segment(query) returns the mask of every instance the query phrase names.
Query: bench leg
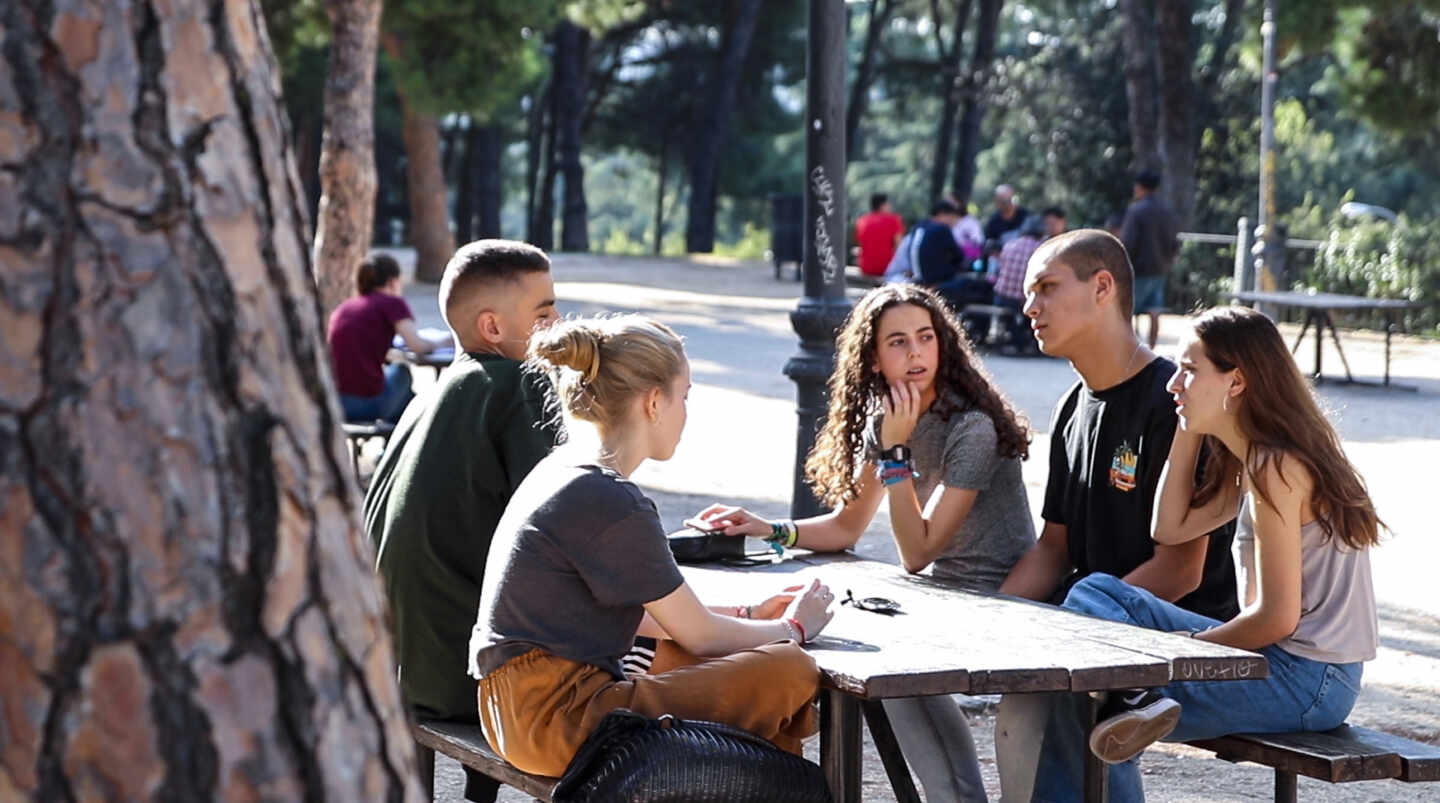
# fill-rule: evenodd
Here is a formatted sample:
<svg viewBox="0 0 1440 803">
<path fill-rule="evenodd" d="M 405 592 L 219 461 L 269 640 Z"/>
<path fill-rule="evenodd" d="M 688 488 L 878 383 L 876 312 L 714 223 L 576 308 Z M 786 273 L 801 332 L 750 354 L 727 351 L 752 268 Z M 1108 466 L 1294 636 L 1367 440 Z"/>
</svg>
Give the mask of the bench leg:
<svg viewBox="0 0 1440 803">
<path fill-rule="evenodd" d="M 425 800 L 434 801 L 434 773 L 435 755 L 432 749 L 416 744 L 418 771 L 425 793 Z"/>
<path fill-rule="evenodd" d="M 1294 772 L 1290 772 L 1277 769 L 1275 773 L 1275 793 L 1274 798 L 1277 803 L 1297 803 L 1298 795 L 1298 785 L 1297 776 Z"/>
</svg>

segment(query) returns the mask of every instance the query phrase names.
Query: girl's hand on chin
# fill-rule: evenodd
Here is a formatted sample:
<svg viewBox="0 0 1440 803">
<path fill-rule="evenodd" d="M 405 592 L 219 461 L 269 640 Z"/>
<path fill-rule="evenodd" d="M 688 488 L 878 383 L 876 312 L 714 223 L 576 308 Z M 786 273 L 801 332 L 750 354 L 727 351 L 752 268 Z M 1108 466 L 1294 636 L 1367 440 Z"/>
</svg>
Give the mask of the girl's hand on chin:
<svg viewBox="0 0 1440 803">
<path fill-rule="evenodd" d="M 903 382 L 890 385 L 890 393 L 883 399 L 884 416 L 881 425 L 881 449 L 887 449 L 899 444 L 907 444 L 920 416 L 920 393 L 913 383 Z"/>
</svg>

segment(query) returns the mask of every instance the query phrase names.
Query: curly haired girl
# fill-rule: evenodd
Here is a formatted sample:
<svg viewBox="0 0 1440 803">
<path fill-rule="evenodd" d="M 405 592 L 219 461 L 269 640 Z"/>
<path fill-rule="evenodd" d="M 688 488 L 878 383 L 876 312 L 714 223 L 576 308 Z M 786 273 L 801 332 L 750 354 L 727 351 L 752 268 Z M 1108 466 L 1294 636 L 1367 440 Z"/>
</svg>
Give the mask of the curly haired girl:
<svg viewBox="0 0 1440 803">
<path fill-rule="evenodd" d="M 913 285 L 887 285 L 870 292 L 858 303 L 838 337 L 836 366 L 829 383 L 830 407 L 825 424 L 806 463 L 806 476 L 818 495 L 833 511 L 801 521 L 768 521 L 740 507 L 715 504 L 698 513 L 699 522 L 730 534 L 760 536 L 816 551 L 837 551 L 853 547 L 871 522 L 883 498 L 889 499 L 892 532 L 905 570 L 918 573 L 933 565 L 932 574 L 981 590 L 995 590 L 1036 538 L 1021 474 L 1021 461 L 1028 456 L 1029 425 L 986 375 L 950 309 L 932 291 Z M 931 799 L 985 799 L 965 717 L 947 697 L 885 701 L 903 749 Z"/>
</svg>

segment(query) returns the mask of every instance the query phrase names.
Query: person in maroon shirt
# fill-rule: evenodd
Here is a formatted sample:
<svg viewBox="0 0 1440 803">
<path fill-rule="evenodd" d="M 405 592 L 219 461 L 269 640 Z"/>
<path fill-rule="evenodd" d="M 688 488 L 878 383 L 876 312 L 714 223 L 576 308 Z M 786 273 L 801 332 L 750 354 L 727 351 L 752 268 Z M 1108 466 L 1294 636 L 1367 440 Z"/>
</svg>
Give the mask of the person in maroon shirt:
<svg viewBox="0 0 1440 803">
<path fill-rule="evenodd" d="M 432 342 L 420 336 L 410 309 L 401 294 L 403 281 L 399 264 L 389 255 L 377 253 L 366 258 L 356 269 L 357 295 L 345 301 L 333 311 L 328 322 L 327 339 L 343 413 L 347 421 L 397 421 L 411 398 L 411 377 L 407 367 L 400 363 L 386 364 L 386 355 L 397 332 L 401 335 L 407 347 L 417 354 L 425 354 L 444 344 Z"/>
<path fill-rule="evenodd" d="M 871 212 L 860 217 L 856 222 L 855 239 L 859 249 L 859 266 L 863 274 L 873 276 L 883 276 L 904 233 L 903 219 L 892 211 L 887 196 L 881 192 L 871 195 Z"/>
</svg>

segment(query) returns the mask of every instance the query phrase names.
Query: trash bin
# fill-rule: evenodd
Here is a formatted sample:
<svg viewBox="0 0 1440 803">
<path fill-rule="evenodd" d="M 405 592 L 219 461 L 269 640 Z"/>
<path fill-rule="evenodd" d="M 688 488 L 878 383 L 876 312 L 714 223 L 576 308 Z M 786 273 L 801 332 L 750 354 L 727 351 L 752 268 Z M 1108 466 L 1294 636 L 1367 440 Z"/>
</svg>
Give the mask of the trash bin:
<svg viewBox="0 0 1440 803">
<path fill-rule="evenodd" d="M 771 240 L 770 247 L 776 280 L 780 278 L 783 263 L 789 262 L 795 264 L 794 277 L 797 282 L 801 277 L 801 262 L 803 258 L 803 196 L 798 193 L 778 193 L 770 195 L 771 207 Z"/>
</svg>

